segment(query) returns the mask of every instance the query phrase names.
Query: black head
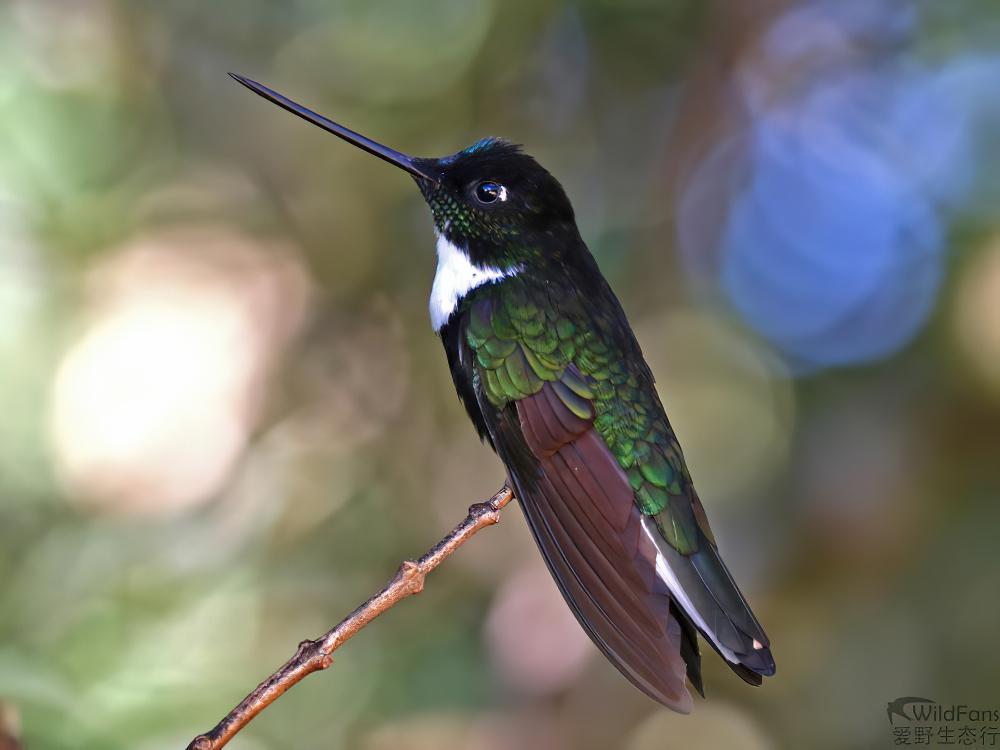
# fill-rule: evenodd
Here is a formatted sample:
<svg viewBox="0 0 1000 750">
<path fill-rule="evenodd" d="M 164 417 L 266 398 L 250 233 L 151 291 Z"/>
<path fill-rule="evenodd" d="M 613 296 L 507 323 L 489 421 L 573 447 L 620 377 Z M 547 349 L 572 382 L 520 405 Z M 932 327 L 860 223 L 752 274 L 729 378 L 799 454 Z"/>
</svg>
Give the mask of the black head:
<svg viewBox="0 0 1000 750">
<path fill-rule="evenodd" d="M 572 207 L 560 183 L 531 157 L 523 153 L 519 146 L 497 138 L 484 139 L 453 155 L 441 158 L 415 158 L 386 147 L 326 118 L 247 78 L 230 74 L 237 81 L 268 100 L 411 174 L 431 209 L 437 233 L 465 252 L 474 264 L 503 269 L 569 261 L 568 254 L 576 253 L 581 246 Z"/>
<path fill-rule="evenodd" d="M 554 177 L 516 145 L 497 138 L 486 138 L 453 155 L 439 159 L 415 159 L 421 170 L 436 175 L 435 180 L 414 176 L 432 212 L 437 233 L 466 251 L 473 263 L 503 268 L 530 263 L 543 248 L 550 255 L 562 244 L 559 240 L 565 235 L 571 238 L 576 236 L 573 209 L 562 187 Z"/>
</svg>

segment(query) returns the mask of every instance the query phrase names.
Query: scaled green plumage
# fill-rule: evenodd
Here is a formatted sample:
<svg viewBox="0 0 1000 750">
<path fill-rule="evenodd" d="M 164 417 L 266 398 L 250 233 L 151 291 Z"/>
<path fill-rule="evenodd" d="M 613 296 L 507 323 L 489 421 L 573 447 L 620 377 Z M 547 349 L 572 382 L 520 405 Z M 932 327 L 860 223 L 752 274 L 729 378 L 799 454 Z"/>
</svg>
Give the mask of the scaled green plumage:
<svg viewBox="0 0 1000 750">
<path fill-rule="evenodd" d="M 709 541 L 713 537 L 702 512 L 692 506 L 691 494 L 687 490 L 691 480 L 679 445 L 656 400 L 652 378 L 642 361 L 621 350 L 611 321 L 585 308 L 577 295 L 538 290 L 537 285 L 515 279 L 471 302 L 467 341 L 475 353 L 479 379 L 488 400 L 498 408 L 538 392 L 549 381 L 560 400 L 579 418 L 590 419 L 628 478 L 641 512 L 654 518 L 669 543 L 682 554 L 691 554 L 699 548 L 699 526 Z"/>
</svg>

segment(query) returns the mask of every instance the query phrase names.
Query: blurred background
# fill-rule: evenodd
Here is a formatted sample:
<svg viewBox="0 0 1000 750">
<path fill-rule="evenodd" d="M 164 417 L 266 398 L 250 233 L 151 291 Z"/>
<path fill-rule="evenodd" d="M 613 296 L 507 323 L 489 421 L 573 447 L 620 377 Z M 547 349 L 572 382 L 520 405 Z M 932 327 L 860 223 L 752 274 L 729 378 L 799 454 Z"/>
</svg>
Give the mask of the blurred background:
<svg viewBox="0 0 1000 750">
<path fill-rule="evenodd" d="M 487 134 L 519 141 L 565 183 L 584 234 L 635 325 L 728 561 L 771 636 L 779 674 L 758 691 L 743 685 L 709 650 L 704 659 L 708 697 L 686 718 L 659 709 L 622 679 L 589 644 L 556 593 L 516 509 L 446 563 L 421 596 L 386 615 L 339 652 L 333 669 L 298 686 L 240 735 L 233 748 L 483 749 L 880 748 L 893 744 L 884 706 L 900 695 L 997 707 L 1000 617 L 1000 142 L 1000 6 L 993 0 L 582 0 L 265 1 L 6 0 L 0 10 L 0 748 L 174 750 L 211 725 L 305 638 L 324 632 L 502 483 L 502 467 L 467 424 L 425 313 L 435 263 L 429 213 L 407 177 L 255 97 L 224 75 L 241 71 L 391 146 L 420 155 L 446 155 Z"/>
</svg>

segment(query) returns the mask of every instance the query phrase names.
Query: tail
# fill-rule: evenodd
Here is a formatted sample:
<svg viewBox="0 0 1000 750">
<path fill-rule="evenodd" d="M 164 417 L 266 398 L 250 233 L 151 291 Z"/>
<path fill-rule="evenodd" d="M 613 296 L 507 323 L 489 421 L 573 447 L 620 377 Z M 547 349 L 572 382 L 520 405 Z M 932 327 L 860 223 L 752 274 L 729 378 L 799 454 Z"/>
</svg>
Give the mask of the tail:
<svg viewBox="0 0 1000 750">
<path fill-rule="evenodd" d="M 662 536 L 653 517 L 643 517 L 643 530 L 657 547 L 656 573 L 668 589 L 675 603 L 701 634 L 724 659 L 733 671 L 749 684 L 760 686 L 763 677 L 773 675 L 776 670 L 768 639 L 721 558 L 713 541 L 699 531 L 699 543 L 696 552 L 685 556 L 672 547 Z"/>
</svg>

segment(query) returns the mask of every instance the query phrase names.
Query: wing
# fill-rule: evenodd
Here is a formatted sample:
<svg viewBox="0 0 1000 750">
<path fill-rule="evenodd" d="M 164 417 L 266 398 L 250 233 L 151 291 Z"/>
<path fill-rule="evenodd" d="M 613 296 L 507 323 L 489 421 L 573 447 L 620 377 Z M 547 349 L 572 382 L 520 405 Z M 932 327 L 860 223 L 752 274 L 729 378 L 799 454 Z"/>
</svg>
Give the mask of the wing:
<svg viewBox="0 0 1000 750">
<path fill-rule="evenodd" d="M 586 632 L 616 667 L 649 696 L 675 710 L 686 711 L 692 706 L 684 677 L 702 692 L 696 631 L 700 631 L 738 674 L 755 685 L 774 670 L 765 635 L 722 562 L 703 511 L 644 364 L 636 372 L 628 369 L 635 353 L 622 351 L 606 321 L 573 319 L 564 307 L 532 304 L 529 294 L 517 294 L 505 283 L 504 295 L 483 295 L 470 305 L 465 337 L 472 355 L 473 384 L 493 443 L 506 464 L 532 531 L 558 586 Z"/>
</svg>

